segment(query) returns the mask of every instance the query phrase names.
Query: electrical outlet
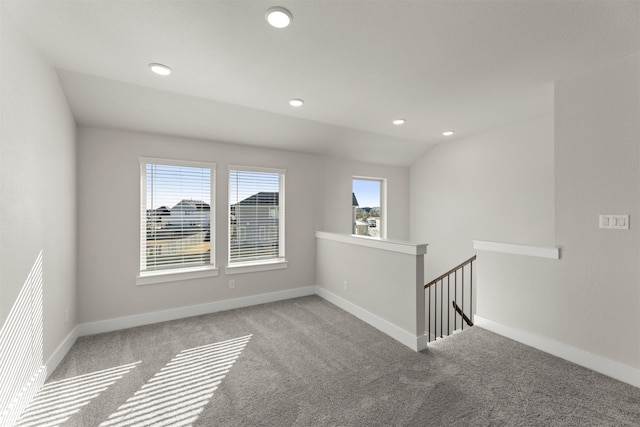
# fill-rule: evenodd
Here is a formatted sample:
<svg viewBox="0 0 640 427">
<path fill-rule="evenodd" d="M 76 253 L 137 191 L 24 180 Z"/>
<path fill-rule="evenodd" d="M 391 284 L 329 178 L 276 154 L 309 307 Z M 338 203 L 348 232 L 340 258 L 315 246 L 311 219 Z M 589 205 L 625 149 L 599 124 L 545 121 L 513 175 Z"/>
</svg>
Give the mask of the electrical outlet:
<svg viewBox="0 0 640 427">
<path fill-rule="evenodd" d="M 344 290 L 348 290 L 348 281 L 345 280 L 343 284 Z"/>
<path fill-rule="evenodd" d="M 231 279 L 233 280 L 229 280 L 229 288 L 231 289 L 235 289 L 235 280 Z"/>
<path fill-rule="evenodd" d="M 64 314 L 64 320 L 65 324 L 69 322 L 69 310 L 70 309 L 66 308 Z"/>
</svg>

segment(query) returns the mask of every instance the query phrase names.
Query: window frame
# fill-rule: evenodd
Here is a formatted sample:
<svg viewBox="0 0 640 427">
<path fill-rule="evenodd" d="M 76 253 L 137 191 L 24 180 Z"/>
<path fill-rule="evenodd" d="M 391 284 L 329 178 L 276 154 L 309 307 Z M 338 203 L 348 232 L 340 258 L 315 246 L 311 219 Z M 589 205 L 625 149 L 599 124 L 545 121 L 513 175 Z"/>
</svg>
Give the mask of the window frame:
<svg viewBox="0 0 640 427">
<path fill-rule="evenodd" d="M 286 226 L 285 215 L 286 206 L 285 201 L 285 190 L 286 170 L 278 168 L 259 167 L 243 165 L 230 165 L 227 165 L 227 193 L 228 197 L 227 210 L 227 265 L 225 268 L 225 274 L 229 275 L 253 272 L 264 271 L 288 268 L 288 262 L 286 258 L 285 243 L 285 230 Z M 230 195 L 232 188 L 231 175 L 232 171 L 267 173 L 277 173 L 279 176 L 279 183 L 278 206 L 277 212 L 279 236 L 278 237 L 278 256 L 271 258 L 259 260 L 245 261 L 238 261 L 232 262 L 231 257 L 231 199 Z M 271 216 L 271 209 L 269 213 Z"/>
<path fill-rule="evenodd" d="M 136 285 L 143 285 L 218 276 L 219 272 L 215 262 L 217 253 L 215 243 L 217 235 L 216 230 L 216 163 L 146 157 L 139 157 L 140 185 L 139 212 L 140 221 L 139 230 L 138 254 L 139 258 L 138 273 L 136 280 Z M 210 169 L 210 200 L 209 223 L 211 252 L 209 264 L 154 270 L 143 270 L 146 263 L 145 251 L 143 251 L 143 243 L 146 244 L 146 207 L 147 187 L 146 166 L 150 164 L 181 167 L 205 168 Z"/>
<path fill-rule="evenodd" d="M 365 181 L 375 181 L 380 183 L 380 224 L 380 235 L 377 237 L 359 235 L 352 233 L 352 237 L 386 240 L 387 238 L 387 179 L 378 177 L 365 176 L 353 175 L 351 182 L 351 192 L 353 195 L 353 184 L 354 180 Z M 352 219 L 356 219 L 354 215 Z M 349 199 L 351 201 L 351 195 Z"/>
</svg>

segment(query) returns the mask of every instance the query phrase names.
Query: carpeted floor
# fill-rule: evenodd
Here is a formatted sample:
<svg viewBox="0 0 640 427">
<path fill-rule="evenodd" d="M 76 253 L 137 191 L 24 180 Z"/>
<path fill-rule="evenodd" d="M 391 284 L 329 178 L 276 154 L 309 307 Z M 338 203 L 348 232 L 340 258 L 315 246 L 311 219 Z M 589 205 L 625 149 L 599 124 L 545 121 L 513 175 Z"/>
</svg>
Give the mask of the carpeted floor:
<svg viewBox="0 0 640 427">
<path fill-rule="evenodd" d="M 418 354 L 322 299 L 313 296 L 80 338 L 48 381 L 41 395 L 19 426 L 45 425 L 122 427 L 151 426 L 457 426 L 603 426 L 640 425 L 640 390 L 476 327 L 432 344 L 428 350 Z"/>
</svg>

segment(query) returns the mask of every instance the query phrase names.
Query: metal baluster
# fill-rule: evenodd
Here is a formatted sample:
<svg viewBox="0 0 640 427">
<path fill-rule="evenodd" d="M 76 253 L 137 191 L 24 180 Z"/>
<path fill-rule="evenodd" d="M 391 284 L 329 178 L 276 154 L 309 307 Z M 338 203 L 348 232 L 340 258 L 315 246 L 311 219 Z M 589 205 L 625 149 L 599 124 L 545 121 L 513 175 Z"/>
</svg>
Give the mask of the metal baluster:
<svg viewBox="0 0 640 427">
<path fill-rule="evenodd" d="M 431 287 L 429 287 L 429 292 L 428 290 L 429 295 L 428 310 L 428 342 L 432 341 L 431 340 L 430 337 L 431 339 Z"/>
<path fill-rule="evenodd" d="M 447 320 L 447 327 L 448 335 L 450 335 L 451 334 L 450 329 L 450 306 L 447 302 L 447 315 L 448 313 Z M 448 275 L 447 278 L 448 284 L 447 301 L 451 300 L 450 295 L 450 275 Z"/>
<path fill-rule="evenodd" d="M 473 321 L 470 317 L 473 317 L 473 288 L 474 274 L 473 263 L 477 258 L 474 256 L 425 285 L 425 289 L 429 288 L 429 295 L 428 298 L 424 295 L 426 305 L 428 305 L 426 327 L 429 334 L 428 342 L 435 341 L 438 337 L 444 338 L 444 304 L 445 299 L 444 292 L 444 278 L 447 277 L 447 336 L 457 330 L 457 316 L 460 315 L 461 319 L 461 328 L 463 331 L 466 322 L 468 327 L 473 325 Z M 465 279 L 469 284 L 469 294 L 470 318 L 466 316 L 465 309 Z M 458 298 L 457 283 L 458 285 L 458 271 L 461 275 L 461 293 L 460 304 L 457 304 Z M 454 294 L 451 298 L 451 274 L 454 274 Z M 451 305 L 454 309 L 453 315 L 454 325 L 452 330 L 450 325 L 451 317 Z M 439 304 L 440 315 L 438 315 L 438 292 L 440 292 Z M 438 336 L 438 318 L 440 322 L 440 333 Z M 469 269 L 465 273 L 465 267 L 469 264 Z M 434 292 L 430 288 L 435 286 Z M 464 275 L 469 275 L 468 280 Z M 431 327 L 432 321 L 433 316 L 433 328 Z M 433 340 L 430 338 L 433 333 Z M 433 306 L 433 315 L 431 314 Z M 435 292 L 434 296 L 431 295 Z"/>
<path fill-rule="evenodd" d="M 443 335 L 443 307 L 444 309 L 443 302 L 443 296 L 444 292 L 443 285 L 443 279 L 441 279 L 440 282 L 441 291 L 440 306 L 440 310 L 441 314 L 440 319 L 440 336 L 442 339 Z"/>
<path fill-rule="evenodd" d="M 438 307 L 437 303 L 438 299 L 438 285 L 437 283 L 433 286 L 435 287 L 434 308 L 434 338 L 438 339 L 437 338 L 438 326 L 438 315 L 437 317 L 438 311 Z"/>
<path fill-rule="evenodd" d="M 470 264 L 470 315 L 469 317 L 472 323 L 474 323 L 473 320 L 473 260 Z"/>
<path fill-rule="evenodd" d="M 464 317 L 464 267 L 463 266 L 461 270 L 462 278 L 461 288 L 462 286 L 461 295 L 462 293 L 461 298 L 462 304 L 461 308 L 462 312 L 462 321 L 461 319 L 462 326 L 462 330 L 464 330 L 464 322 L 465 324 Z"/>
<path fill-rule="evenodd" d="M 454 301 L 458 300 L 457 299 L 457 272 L 458 271 L 454 272 Z M 457 328 L 457 313 L 458 312 L 454 313 L 454 332 Z"/>
</svg>

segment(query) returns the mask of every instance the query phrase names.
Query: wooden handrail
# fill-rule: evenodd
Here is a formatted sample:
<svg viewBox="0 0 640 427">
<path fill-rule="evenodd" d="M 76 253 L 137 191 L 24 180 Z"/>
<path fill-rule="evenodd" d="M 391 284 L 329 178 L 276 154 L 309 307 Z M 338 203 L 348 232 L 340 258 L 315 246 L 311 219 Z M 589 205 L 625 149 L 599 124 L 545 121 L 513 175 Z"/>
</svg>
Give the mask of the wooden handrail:
<svg viewBox="0 0 640 427">
<path fill-rule="evenodd" d="M 476 255 L 474 255 L 474 256 L 455 267 L 428 283 L 424 286 L 425 289 L 437 283 L 437 282 L 451 274 L 457 270 L 476 260 Z"/>
</svg>

